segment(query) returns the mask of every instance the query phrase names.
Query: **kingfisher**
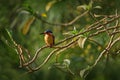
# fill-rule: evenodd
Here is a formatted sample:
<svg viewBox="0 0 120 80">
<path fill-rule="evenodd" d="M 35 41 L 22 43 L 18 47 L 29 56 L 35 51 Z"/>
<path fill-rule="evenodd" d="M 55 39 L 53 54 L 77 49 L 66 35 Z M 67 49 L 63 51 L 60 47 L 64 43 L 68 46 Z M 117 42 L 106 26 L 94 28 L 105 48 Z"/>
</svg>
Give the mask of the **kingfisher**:
<svg viewBox="0 0 120 80">
<path fill-rule="evenodd" d="M 42 33 L 40 34 L 44 34 L 44 40 L 47 46 L 52 47 L 55 43 L 55 38 L 52 31 L 51 30 L 47 30 Z"/>
</svg>

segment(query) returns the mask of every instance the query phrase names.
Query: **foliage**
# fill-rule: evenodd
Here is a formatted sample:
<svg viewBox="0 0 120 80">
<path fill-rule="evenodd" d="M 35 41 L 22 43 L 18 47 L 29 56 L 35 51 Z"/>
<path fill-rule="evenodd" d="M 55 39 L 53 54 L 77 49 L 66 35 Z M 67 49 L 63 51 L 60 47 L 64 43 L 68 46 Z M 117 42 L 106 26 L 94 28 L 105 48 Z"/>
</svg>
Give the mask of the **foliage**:
<svg viewBox="0 0 120 80">
<path fill-rule="evenodd" d="M 1 16 L 0 21 L 0 65 L 1 63 L 0 70 L 0 80 L 58 80 L 84 80 L 82 79 L 91 80 L 114 80 L 112 79 L 118 80 L 120 79 L 119 74 L 119 70 L 120 64 L 119 65 L 120 58 L 119 60 L 120 54 L 119 56 L 120 50 L 120 39 L 119 35 L 120 35 L 119 15 L 120 11 L 119 7 L 120 1 L 118 0 L 90 0 L 92 1 L 86 0 L 40 0 L 36 1 L 32 0 L 2 0 L 0 3 L 1 10 L 0 15 Z M 55 41 L 56 45 L 50 48 L 44 44 L 43 36 L 39 34 L 47 29 L 51 29 L 55 37 Z M 36 56 L 35 61 L 34 59 L 35 54 L 40 54 Z M 34 71 L 35 68 L 35 73 Z"/>
</svg>

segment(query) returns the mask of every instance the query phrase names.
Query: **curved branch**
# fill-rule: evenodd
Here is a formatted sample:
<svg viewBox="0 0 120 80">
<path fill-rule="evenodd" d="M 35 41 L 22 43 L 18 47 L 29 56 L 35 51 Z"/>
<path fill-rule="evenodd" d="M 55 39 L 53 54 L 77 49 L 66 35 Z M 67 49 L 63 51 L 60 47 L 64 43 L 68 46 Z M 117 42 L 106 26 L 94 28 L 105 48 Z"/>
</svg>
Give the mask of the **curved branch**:
<svg viewBox="0 0 120 80">
<path fill-rule="evenodd" d="M 28 62 L 23 64 L 23 66 L 26 66 L 34 62 L 38 56 L 40 52 L 44 49 L 48 47 L 49 46 L 43 46 L 43 47 L 38 49 L 35 54 L 33 58 Z"/>
<path fill-rule="evenodd" d="M 106 48 L 106 49 L 103 50 L 98 57 L 95 62 L 92 66 L 93 67 L 95 67 L 98 62 L 99 62 L 103 55 L 104 54 L 110 50 L 119 40 L 120 42 L 120 36 L 116 39 L 113 41 L 114 36 L 111 36 L 111 38 Z"/>
<path fill-rule="evenodd" d="M 59 49 L 56 49 L 52 51 L 42 63 L 37 67 L 31 70 L 37 71 L 37 70 L 42 68 L 49 60 L 55 52 L 59 51 Z"/>
<path fill-rule="evenodd" d="M 36 71 L 40 69 L 47 63 L 54 53 L 55 53 L 65 48 L 69 48 L 72 44 L 76 42 L 76 40 L 79 40 L 77 39 L 74 41 L 72 41 L 68 43 L 68 44 L 56 49 L 52 51 L 42 63 L 37 67 L 32 69 L 32 71 Z"/>
<path fill-rule="evenodd" d="M 64 39 L 57 43 L 56 45 L 58 45 L 66 41 L 76 37 L 80 35 L 91 31 L 92 30 L 93 30 L 102 26 L 101 24 L 99 25 L 95 24 L 93 25 L 94 24 L 90 25 L 90 28 L 84 31 L 77 34 Z M 102 25 L 106 25 L 118 19 L 119 17 L 120 19 L 120 15 L 111 19 L 107 22 Z M 97 23 L 100 21 L 96 22 Z M 103 18 L 103 20 L 104 20 L 104 19 Z M 97 26 L 96 27 L 96 25 L 97 25 Z M 95 27 L 94 28 L 94 26 L 95 26 Z"/>
<path fill-rule="evenodd" d="M 67 23 L 57 23 L 59 24 L 55 23 L 51 23 L 46 21 L 42 19 L 40 15 L 36 13 L 32 15 L 34 16 L 38 19 L 47 24 L 52 25 L 64 26 L 68 26 L 72 25 L 79 19 L 88 13 L 90 11 L 85 11 L 83 14 L 79 15 L 76 17 L 71 21 Z"/>
</svg>

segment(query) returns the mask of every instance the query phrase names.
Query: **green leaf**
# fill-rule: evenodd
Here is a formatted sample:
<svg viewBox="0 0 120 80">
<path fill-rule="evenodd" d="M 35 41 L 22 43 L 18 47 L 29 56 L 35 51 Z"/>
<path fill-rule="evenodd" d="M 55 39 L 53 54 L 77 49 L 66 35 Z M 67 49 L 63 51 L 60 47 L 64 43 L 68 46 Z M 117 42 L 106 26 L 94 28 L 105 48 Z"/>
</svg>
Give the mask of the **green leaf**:
<svg viewBox="0 0 120 80">
<path fill-rule="evenodd" d="M 84 48 L 85 40 L 86 42 L 87 37 L 85 37 L 81 35 L 80 36 L 78 42 L 78 44 L 80 48 Z"/>
<path fill-rule="evenodd" d="M 88 37 L 90 32 L 87 32 L 83 34 L 84 37 Z M 81 33 L 85 31 L 85 28 L 82 28 L 79 32 Z"/>
<path fill-rule="evenodd" d="M 91 10 L 93 5 L 93 1 L 91 0 L 88 6 L 88 10 Z"/>
<path fill-rule="evenodd" d="M 71 31 L 71 34 L 77 34 L 78 32 L 75 26 L 74 27 L 73 31 Z"/>
</svg>

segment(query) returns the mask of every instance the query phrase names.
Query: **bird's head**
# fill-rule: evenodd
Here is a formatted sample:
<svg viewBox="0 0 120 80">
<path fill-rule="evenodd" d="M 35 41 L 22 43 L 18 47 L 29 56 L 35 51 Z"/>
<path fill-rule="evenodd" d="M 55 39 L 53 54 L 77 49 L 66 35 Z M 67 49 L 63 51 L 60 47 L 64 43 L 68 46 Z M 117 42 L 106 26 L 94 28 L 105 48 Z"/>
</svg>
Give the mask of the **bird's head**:
<svg viewBox="0 0 120 80">
<path fill-rule="evenodd" d="M 46 30 L 44 33 L 46 34 L 51 33 L 53 32 L 50 30 Z"/>
<path fill-rule="evenodd" d="M 42 33 L 39 34 L 52 34 L 52 31 L 51 30 L 47 30 Z"/>
</svg>

